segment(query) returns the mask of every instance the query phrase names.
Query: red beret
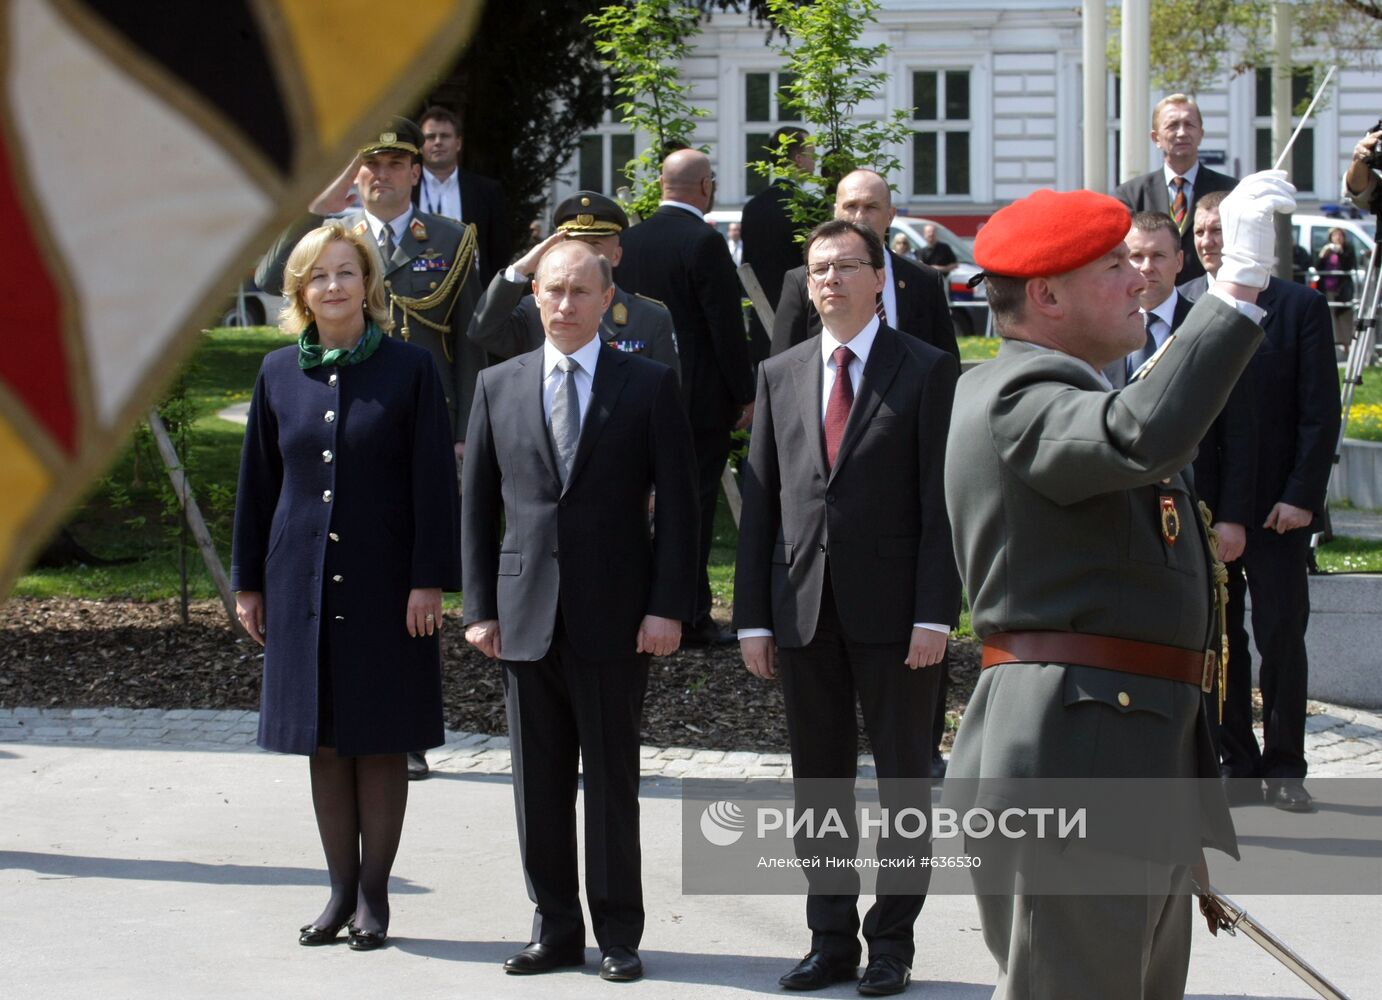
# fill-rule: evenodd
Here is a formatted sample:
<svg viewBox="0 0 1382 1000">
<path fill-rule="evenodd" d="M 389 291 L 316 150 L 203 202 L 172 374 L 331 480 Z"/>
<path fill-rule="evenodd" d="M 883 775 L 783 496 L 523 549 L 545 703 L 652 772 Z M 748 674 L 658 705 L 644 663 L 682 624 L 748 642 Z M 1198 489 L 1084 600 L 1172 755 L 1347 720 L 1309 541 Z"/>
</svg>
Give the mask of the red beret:
<svg viewBox="0 0 1382 1000">
<path fill-rule="evenodd" d="M 1063 274 L 1098 259 L 1124 240 L 1131 226 L 1130 209 L 1111 196 L 1084 190 L 1065 192 L 1041 189 L 997 211 L 978 233 L 972 246 L 977 264 L 987 272 L 1009 277 L 1030 278 Z"/>
</svg>

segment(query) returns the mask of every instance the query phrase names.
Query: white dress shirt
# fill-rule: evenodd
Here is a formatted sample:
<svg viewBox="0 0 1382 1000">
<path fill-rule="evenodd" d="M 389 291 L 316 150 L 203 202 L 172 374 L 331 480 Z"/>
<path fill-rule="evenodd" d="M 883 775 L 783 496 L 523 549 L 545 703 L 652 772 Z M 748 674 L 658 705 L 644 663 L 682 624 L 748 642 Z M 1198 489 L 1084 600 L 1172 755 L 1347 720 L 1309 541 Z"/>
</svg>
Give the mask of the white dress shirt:
<svg viewBox="0 0 1382 1000">
<path fill-rule="evenodd" d="M 876 314 L 855 337 L 843 345 L 826 330 L 822 329 L 820 346 L 823 371 L 822 384 L 821 415 L 823 427 L 830 394 L 838 375 L 833 354 L 841 346 L 847 346 L 853 355 L 846 372 L 850 380 L 855 398 L 857 398 L 867 360 L 879 330 L 880 322 Z M 774 633 L 771 629 L 759 628 L 742 628 L 737 631 L 737 638 L 772 637 Z M 934 623 L 921 622 L 913 624 L 913 628 L 919 628 L 949 634 L 950 626 Z"/>
<path fill-rule="evenodd" d="M 583 427 L 592 395 L 594 373 L 602 349 L 601 340 L 597 336 L 569 355 L 579 365 L 572 373 L 575 380 L 581 423 Z M 556 366 L 565 355 L 544 338 L 542 398 L 545 419 L 550 427 L 552 405 L 565 374 Z"/>
<path fill-rule="evenodd" d="M 659 207 L 668 206 L 675 207 L 690 212 L 703 221 L 705 217 L 703 211 L 695 206 L 687 203 L 669 199 L 665 199 L 659 202 Z"/>
<path fill-rule="evenodd" d="M 463 220 L 461 198 L 459 187 L 459 170 L 454 168 L 449 177 L 444 180 L 437 179 L 425 166 L 421 173 L 421 183 L 420 200 L 423 211 L 458 221 Z"/>
<path fill-rule="evenodd" d="M 385 222 L 365 211 L 365 218 L 377 246 L 382 248 L 381 237 L 384 227 L 387 226 L 392 230 L 394 246 L 399 246 L 413 216 L 413 208 L 410 203 L 403 213 L 392 220 Z"/>
</svg>

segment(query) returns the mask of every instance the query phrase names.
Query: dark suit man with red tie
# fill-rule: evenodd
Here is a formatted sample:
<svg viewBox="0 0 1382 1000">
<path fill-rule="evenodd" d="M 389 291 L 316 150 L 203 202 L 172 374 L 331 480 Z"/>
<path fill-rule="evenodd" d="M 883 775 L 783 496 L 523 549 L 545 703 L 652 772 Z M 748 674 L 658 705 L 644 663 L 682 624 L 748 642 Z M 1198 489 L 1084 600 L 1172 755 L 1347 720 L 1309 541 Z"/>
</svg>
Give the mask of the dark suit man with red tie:
<svg viewBox="0 0 1382 1000">
<path fill-rule="evenodd" d="M 1176 282 L 1183 283 L 1202 275 L 1204 270 L 1193 245 L 1192 222 L 1197 199 L 1215 191 L 1230 191 L 1237 185 L 1236 179 L 1212 170 L 1198 162 L 1198 150 L 1204 135 L 1202 115 L 1192 98 L 1183 94 L 1172 94 L 1159 101 L 1153 112 L 1151 137 L 1166 159 L 1163 168 L 1132 179 L 1117 187 L 1113 195 L 1135 212 L 1153 211 L 1169 215 L 1177 225 L 1184 260 Z"/>
<path fill-rule="evenodd" d="M 477 383 L 464 472 L 463 545 L 466 639 L 503 665 L 521 857 L 535 913 L 530 944 L 504 963 L 509 974 L 539 973 L 584 963 L 585 930 L 578 890 L 575 819 L 578 771 L 583 775 L 587 898 L 605 980 L 627 981 L 643 975 L 637 949 L 644 926 L 639 835 L 639 725 L 650 656 L 675 652 L 694 601 L 697 520 L 691 437 L 673 371 L 665 365 L 605 346 L 596 333 L 614 291 L 608 261 L 585 244 L 570 240 L 543 256 L 534 285 L 546 337 L 543 347 L 489 368 Z M 650 534 L 647 498 L 655 487 L 658 500 Z"/>
<path fill-rule="evenodd" d="M 890 814 L 929 803 L 930 728 L 948 632 L 959 618 L 959 587 L 942 487 L 944 448 L 959 365 L 947 353 L 879 322 L 874 306 L 884 281 L 884 249 L 873 229 L 837 219 L 816 228 L 806 241 L 811 296 L 825 326 L 821 334 L 761 364 L 743 502 L 735 588 L 735 620 L 747 669 L 761 678 L 781 677 L 799 811 L 833 809 L 852 819 L 857 755 L 856 700 L 860 703 L 876 765 L 882 805 Z M 810 990 L 857 977 L 860 929 L 868 946 L 868 966 L 857 988 L 866 995 L 887 995 L 907 988 L 915 949 L 912 928 L 924 900 L 915 881 L 902 888 L 880 877 L 879 894 L 860 926 L 857 889 L 808 866 L 807 920 L 812 933 L 809 955 L 779 980 L 787 989 Z M 796 845 L 799 857 L 856 856 L 856 832 L 831 844 L 799 836 Z M 916 851 L 894 838 L 880 838 L 880 856 Z"/>
</svg>

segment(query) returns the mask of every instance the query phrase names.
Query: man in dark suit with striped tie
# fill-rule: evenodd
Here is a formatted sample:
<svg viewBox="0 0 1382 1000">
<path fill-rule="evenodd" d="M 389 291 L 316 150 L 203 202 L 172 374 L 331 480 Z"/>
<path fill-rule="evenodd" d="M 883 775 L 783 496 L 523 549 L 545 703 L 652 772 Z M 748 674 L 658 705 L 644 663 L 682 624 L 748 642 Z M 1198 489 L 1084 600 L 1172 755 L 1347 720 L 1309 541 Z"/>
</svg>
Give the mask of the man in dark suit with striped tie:
<svg viewBox="0 0 1382 1000">
<path fill-rule="evenodd" d="M 1151 137 L 1164 156 L 1163 168 L 1127 181 L 1115 190 L 1114 195 L 1134 212 L 1155 211 L 1170 215 L 1180 231 L 1180 248 L 1184 256 L 1177 282 L 1184 283 L 1203 274 L 1204 269 L 1195 251 L 1192 230 L 1194 210 L 1197 199 L 1213 191 L 1230 191 L 1237 183 L 1236 179 L 1212 170 L 1199 162 L 1198 150 L 1204 136 L 1203 121 L 1199 108 L 1188 95 L 1176 93 L 1163 98 L 1153 110 Z"/>
</svg>

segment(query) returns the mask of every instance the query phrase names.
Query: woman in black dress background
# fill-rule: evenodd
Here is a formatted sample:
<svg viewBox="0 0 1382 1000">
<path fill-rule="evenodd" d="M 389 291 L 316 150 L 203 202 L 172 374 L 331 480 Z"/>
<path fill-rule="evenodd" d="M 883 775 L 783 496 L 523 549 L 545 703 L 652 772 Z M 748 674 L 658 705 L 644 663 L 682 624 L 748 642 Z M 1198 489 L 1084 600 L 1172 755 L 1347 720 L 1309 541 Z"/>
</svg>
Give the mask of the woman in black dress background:
<svg viewBox="0 0 1382 1000">
<path fill-rule="evenodd" d="M 232 576 L 240 621 L 265 650 L 258 743 L 267 750 L 308 755 L 314 808 L 330 877 L 331 895 L 323 911 L 299 932 L 302 945 L 329 943 L 347 923 L 351 948 L 368 951 L 385 943 L 389 921 L 387 882 L 398 847 L 407 799 L 406 753 L 443 742 L 439 636 L 442 589 L 459 590 L 458 490 L 443 387 L 428 351 L 385 336 L 390 326 L 375 252 L 360 235 L 333 221 L 305 235 L 287 261 L 281 328 L 299 342 L 266 355 L 256 382 L 242 456 L 234 531 Z"/>
</svg>

